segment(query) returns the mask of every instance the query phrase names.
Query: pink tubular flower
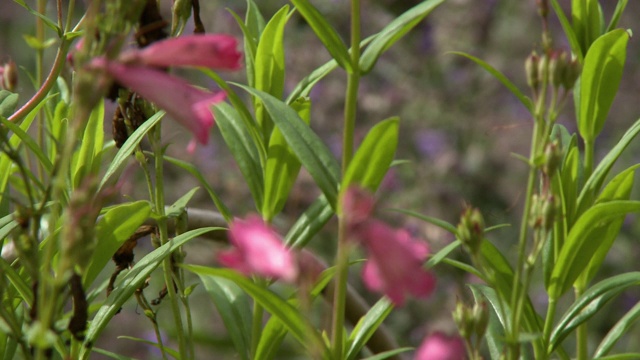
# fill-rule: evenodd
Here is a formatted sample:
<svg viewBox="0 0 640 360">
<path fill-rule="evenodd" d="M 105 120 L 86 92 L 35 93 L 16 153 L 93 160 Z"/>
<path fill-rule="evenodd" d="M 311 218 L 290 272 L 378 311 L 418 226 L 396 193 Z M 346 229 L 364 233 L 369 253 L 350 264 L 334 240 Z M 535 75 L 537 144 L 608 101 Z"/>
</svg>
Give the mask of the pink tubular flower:
<svg viewBox="0 0 640 360">
<path fill-rule="evenodd" d="M 236 248 L 218 253 L 218 261 L 225 266 L 233 268 L 246 275 L 253 275 L 281 279 L 292 283 L 296 278 L 298 273 L 292 253 L 286 248 L 277 234 L 258 216 L 251 216 L 244 220 L 235 220 L 230 224 L 229 233 L 230 241 Z"/>
<path fill-rule="evenodd" d="M 415 360 L 462 360 L 466 359 L 466 354 L 465 345 L 463 339 L 457 336 L 448 336 L 440 332 L 436 332 L 425 338 L 416 353 Z"/>
<path fill-rule="evenodd" d="M 363 269 L 363 281 L 370 290 L 385 293 L 395 305 L 399 306 L 403 305 L 407 292 L 417 297 L 427 297 L 434 291 L 436 281 L 434 276 L 423 268 L 423 264 L 426 260 L 429 251 L 427 243 L 415 239 L 404 229 L 393 229 L 381 221 L 371 220 L 357 229 L 357 236 L 368 251 L 369 258 Z"/>
<path fill-rule="evenodd" d="M 102 58 L 92 60 L 91 67 L 103 69 L 120 84 L 130 89 L 163 109 L 176 121 L 191 131 L 200 144 L 207 144 L 209 136 L 209 130 L 214 124 L 214 118 L 210 108 L 214 104 L 223 101 L 226 95 L 222 92 L 214 93 L 204 91 L 192 86 L 185 81 L 149 67 L 125 65 L 117 62 L 109 62 Z M 191 144 L 188 148 L 192 148 L 196 144 Z"/>
<path fill-rule="evenodd" d="M 124 52 L 118 60 L 131 65 L 139 65 L 159 67 L 184 66 L 205 67 L 214 69 L 233 70 L 239 69 L 242 55 L 237 49 L 237 40 L 229 35 L 219 34 L 209 34 L 205 35 L 194 35 L 172 38 L 156 42 L 143 49 Z"/>
</svg>

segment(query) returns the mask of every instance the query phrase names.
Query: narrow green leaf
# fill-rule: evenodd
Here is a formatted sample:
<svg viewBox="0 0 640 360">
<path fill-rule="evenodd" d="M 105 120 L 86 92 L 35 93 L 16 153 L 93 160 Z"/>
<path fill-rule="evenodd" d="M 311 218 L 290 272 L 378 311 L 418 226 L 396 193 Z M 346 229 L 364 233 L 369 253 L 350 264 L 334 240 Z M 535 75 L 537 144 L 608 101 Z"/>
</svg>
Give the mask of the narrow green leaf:
<svg viewBox="0 0 640 360">
<path fill-rule="evenodd" d="M 291 0 L 298 12 L 302 15 L 329 52 L 341 67 L 350 73 L 353 71 L 353 67 L 351 63 L 350 57 L 345 44 L 337 32 L 319 11 L 307 0 Z"/>
<path fill-rule="evenodd" d="M 632 272 L 613 276 L 602 281 L 589 288 L 585 293 L 576 300 L 563 316 L 551 334 L 550 343 L 548 353 L 551 353 L 562 341 L 565 337 L 573 332 L 575 328 L 590 318 L 603 308 L 606 303 L 626 289 L 632 286 L 640 285 L 640 272 Z"/>
<path fill-rule="evenodd" d="M 99 155 L 103 147 L 104 137 L 104 99 L 102 99 L 96 107 L 92 111 L 85 127 L 81 142 L 80 149 L 74 162 L 72 173 L 73 173 L 74 187 L 78 187 L 82 179 L 89 174 L 96 172 L 101 161 Z"/>
<path fill-rule="evenodd" d="M 4 258 L 0 258 L 0 270 L 3 275 L 15 289 L 18 293 L 23 301 L 30 307 L 33 303 L 33 295 L 31 287 L 26 282 L 16 271 Z"/>
<path fill-rule="evenodd" d="M 289 6 L 285 5 L 269 20 L 262 33 L 257 48 L 254 66 L 255 76 L 254 87 L 279 99 L 282 98 L 284 90 L 285 68 L 285 58 L 283 42 L 284 29 L 288 19 Z M 273 124 L 259 99 L 255 99 L 255 117 L 265 139 L 267 139 L 273 128 Z"/>
<path fill-rule="evenodd" d="M 117 176 L 122 170 L 136 148 L 146 133 L 161 120 L 165 113 L 164 111 L 160 111 L 149 118 L 137 129 L 132 133 L 117 153 L 107 169 L 100 183 L 98 192 L 105 187 L 114 175 Z"/>
<path fill-rule="evenodd" d="M 594 41 L 601 35 L 603 25 L 601 21 L 601 11 L 598 0 L 572 0 L 572 22 L 574 31 L 579 41 L 583 53 L 587 53 Z"/>
<path fill-rule="evenodd" d="M 52 172 L 53 166 L 46 154 L 42 150 L 36 142 L 22 127 L 14 123 L 9 121 L 2 117 L 0 117 L 0 122 L 10 131 L 14 133 L 21 141 L 36 157 L 40 163 L 49 174 Z"/>
<path fill-rule="evenodd" d="M 62 29 L 61 29 L 57 26 L 56 22 L 48 18 L 48 17 L 41 13 L 32 9 L 29 5 L 26 4 L 24 0 L 12 0 L 15 2 L 26 9 L 28 12 L 35 16 L 43 20 L 44 24 L 51 28 L 53 30 L 57 33 L 60 38 L 63 34 Z"/>
<path fill-rule="evenodd" d="M 597 358 L 594 360 L 635 360 L 640 359 L 640 353 L 626 353 L 622 354 L 618 354 L 602 357 Z"/>
<path fill-rule="evenodd" d="M 296 248 L 302 248 L 320 231 L 333 215 L 334 211 L 327 199 L 324 195 L 321 195 L 298 219 L 288 232 L 285 238 L 285 243 L 289 246 Z"/>
<path fill-rule="evenodd" d="M 123 305 L 144 282 L 148 277 L 166 257 L 183 245 L 194 238 L 211 231 L 219 230 L 221 228 L 209 227 L 189 231 L 174 238 L 169 242 L 161 246 L 145 256 L 128 271 L 98 311 L 90 323 L 80 354 L 79 358 L 84 360 L 88 359 L 92 347 L 99 335 L 106 326 L 117 313 Z"/>
<path fill-rule="evenodd" d="M 261 213 L 264 219 L 269 221 L 282 210 L 297 177 L 301 166 L 300 162 L 291 148 L 286 141 L 280 130 L 276 128 L 272 131 L 267 154 L 267 162 L 265 167 L 264 194 L 264 200 Z M 310 108 L 311 104 L 309 98 L 301 98 L 291 104 L 291 105 L 307 125 L 310 121 Z"/>
<path fill-rule="evenodd" d="M 175 217 L 179 217 L 185 210 L 188 203 L 199 189 L 199 187 L 195 187 L 182 196 L 166 209 L 166 216 L 169 218 Z"/>
<path fill-rule="evenodd" d="M 582 289 L 586 288 L 587 284 L 591 281 L 599 269 L 612 246 L 619 233 L 625 217 L 621 217 L 611 222 L 603 232 L 603 235 L 598 239 L 599 245 L 597 249 L 594 253 L 585 269 L 576 281 L 576 287 Z M 602 203 L 617 200 L 629 200 L 633 186 L 635 170 L 640 166 L 640 164 L 629 168 L 619 174 L 607 184 L 598 198 L 597 203 Z"/>
<path fill-rule="evenodd" d="M 272 96 L 261 91 L 239 84 L 235 84 L 251 94 L 260 98 L 275 124 L 279 128 L 288 144 L 293 150 L 302 164 L 311 175 L 332 206 L 336 206 L 340 170 L 338 163 L 328 148 L 317 135 L 300 117 L 293 109 L 283 102 Z"/>
<path fill-rule="evenodd" d="M 452 234 L 457 235 L 457 230 L 455 226 L 443 220 L 436 218 L 424 215 L 413 211 L 401 209 L 391 209 L 393 210 L 422 220 L 438 227 Z"/>
<path fill-rule="evenodd" d="M 598 38 L 591 46 L 585 57 L 580 83 L 580 106 L 578 122 L 579 131 L 584 140 L 593 142 L 602 129 L 618 89 L 626 59 L 626 47 L 629 37 L 629 33 L 622 29 L 617 29 Z"/>
<path fill-rule="evenodd" d="M 360 60 L 360 68 L 362 72 L 366 74 L 372 70 L 379 57 L 395 43 L 419 23 L 432 11 L 445 0 L 428 0 L 422 2 L 408 10 L 404 13 L 397 17 L 382 30 L 377 35 L 363 53 Z"/>
<path fill-rule="evenodd" d="M 469 286 L 471 289 L 476 303 L 486 300 L 491 306 L 491 310 L 488 327 L 485 336 L 486 342 L 492 359 L 497 360 L 500 358 L 504 345 L 505 333 L 505 329 L 509 327 L 511 315 L 510 310 L 504 302 L 499 301 L 498 297 L 494 290 L 486 285 L 470 284 Z"/>
<path fill-rule="evenodd" d="M 410 347 L 403 347 L 401 348 L 395 349 L 387 351 L 368 357 L 362 360 L 383 360 L 408 351 L 414 350 L 414 348 Z"/>
<path fill-rule="evenodd" d="M 628 2 L 628 0 L 618 0 L 618 2 L 611 19 L 606 31 L 606 32 L 610 32 L 614 30 L 617 26 L 620 18 L 625 9 Z"/>
<path fill-rule="evenodd" d="M 460 52 L 450 52 L 450 53 L 468 58 L 483 68 L 492 75 L 499 81 L 513 94 L 517 97 L 520 101 L 529 111 L 529 112 L 533 112 L 533 104 L 532 100 L 523 94 L 506 76 L 496 69 L 484 61 L 478 58 L 466 53 Z"/>
<path fill-rule="evenodd" d="M 569 42 L 572 51 L 577 57 L 582 64 L 584 56 L 580 43 L 572 26 L 557 0 L 551 0 L 551 4 L 554 11 L 560 22 L 564 32 Z"/>
<path fill-rule="evenodd" d="M 14 113 L 18 103 L 18 94 L 5 90 L 0 90 L 0 117 L 3 117 L 7 118 Z"/>
<path fill-rule="evenodd" d="M 185 170 L 195 177 L 199 182 L 205 189 L 209 195 L 215 205 L 217 209 L 227 222 L 230 222 L 233 218 L 233 216 L 228 208 L 217 195 L 209 183 L 204 177 L 197 167 L 190 163 L 170 157 L 165 155 L 163 158 L 166 161 Z"/>
<path fill-rule="evenodd" d="M 460 247 L 463 243 L 459 240 L 456 240 L 443 248 L 435 254 L 432 255 L 427 262 L 426 265 L 427 268 L 432 268 L 438 264 L 444 259 L 452 252 Z"/>
<path fill-rule="evenodd" d="M 631 309 L 611 328 L 594 353 L 594 357 L 598 358 L 606 356 L 612 349 L 615 344 L 626 334 L 636 321 L 640 319 L 640 301 Z"/>
<path fill-rule="evenodd" d="M 124 336 L 120 335 L 122 336 L 118 336 L 118 339 L 124 339 L 131 340 L 137 342 L 146 344 L 154 347 L 160 350 L 165 352 L 170 355 L 176 359 L 180 359 L 180 354 L 175 350 L 159 344 L 150 340 L 142 339 L 130 336 Z"/>
<path fill-rule="evenodd" d="M 86 290 L 91 285 L 118 249 L 138 228 L 149 217 L 151 210 L 149 202 L 145 201 L 138 201 L 136 202 L 128 203 L 115 206 L 110 209 L 101 217 L 96 226 L 96 234 L 97 244 L 90 263 L 83 277 L 83 285 Z"/>
<path fill-rule="evenodd" d="M 218 104 L 213 107 L 214 113 L 218 127 L 242 174 L 250 190 L 257 209 L 261 209 L 264 198 L 263 187 L 263 171 L 260 162 L 258 152 L 242 120 L 238 111 L 228 104 L 223 102 Z"/>
<path fill-rule="evenodd" d="M 382 298 L 360 319 L 351 333 L 347 341 L 348 347 L 346 357 L 347 360 L 354 360 L 361 350 L 366 344 L 389 314 L 390 314 L 394 307 L 392 302 L 386 298 Z"/>
<path fill-rule="evenodd" d="M 640 133 L 640 118 L 631 126 L 618 142 L 600 162 L 585 184 L 578 198 L 578 208 L 580 213 L 593 203 L 596 193 L 598 193 L 610 171 L 613 166 L 622 153 L 636 136 Z"/>
<path fill-rule="evenodd" d="M 254 358 L 262 360 L 270 360 L 275 358 L 280 347 L 287 333 L 287 330 L 280 320 L 276 317 L 270 317 L 262 331 L 259 344 L 258 344 Z"/>
<path fill-rule="evenodd" d="M 601 240 L 606 234 L 610 225 L 615 221 L 619 220 L 629 213 L 640 211 L 640 201 L 611 201 L 606 203 L 596 204 L 579 217 L 570 231 L 564 245 L 561 250 L 556 264 L 553 270 L 547 291 L 552 299 L 556 300 L 572 287 L 574 282 L 586 267 L 598 248 Z"/>
<path fill-rule="evenodd" d="M 287 103 L 290 104 L 294 101 L 301 97 L 309 97 L 311 90 L 317 83 L 334 70 L 338 68 L 338 64 L 335 60 L 331 60 L 316 69 L 300 81 L 297 85 L 292 91 L 287 99 Z"/>
<path fill-rule="evenodd" d="M 210 276 L 221 277 L 232 281 L 248 294 L 267 311 L 274 316 L 278 317 L 296 339 L 304 346 L 311 349 L 322 349 L 323 353 L 327 353 L 328 350 L 321 336 L 307 321 L 302 315 L 300 311 L 268 289 L 259 286 L 240 274 L 232 270 L 192 265 L 181 265 L 181 267 L 200 276 Z"/>
<path fill-rule="evenodd" d="M 207 292 L 210 296 L 218 311 L 223 321 L 225 328 L 232 340 L 237 352 L 241 359 L 248 360 L 251 347 L 251 308 L 247 297 L 238 286 L 234 284 L 231 280 L 207 275 L 198 274 Z"/>
<path fill-rule="evenodd" d="M 362 142 L 344 174 L 340 188 L 341 198 L 351 185 L 355 184 L 365 189 L 375 192 L 382 181 L 388 170 L 395 155 L 398 143 L 399 125 L 399 118 L 393 117 L 377 124 L 371 129 Z"/>
<path fill-rule="evenodd" d="M 135 360 L 137 359 L 133 358 L 114 353 L 103 349 L 97 348 L 93 348 L 92 352 L 103 355 L 116 360 Z"/>
</svg>

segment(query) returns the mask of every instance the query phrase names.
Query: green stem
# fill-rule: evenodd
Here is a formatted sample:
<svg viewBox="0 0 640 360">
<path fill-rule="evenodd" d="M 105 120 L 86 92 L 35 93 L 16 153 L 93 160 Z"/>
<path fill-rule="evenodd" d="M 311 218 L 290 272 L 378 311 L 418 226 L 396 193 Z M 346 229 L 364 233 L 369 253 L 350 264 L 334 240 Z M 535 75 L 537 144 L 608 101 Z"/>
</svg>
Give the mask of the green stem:
<svg viewBox="0 0 640 360">
<path fill-rule="evenodd" d="M 342 173 L 345 173 L 353 156 L 354 132 L 356 117 L 360 72 L 359 64 L 360 58 L 360 0 L 351 0 L 351 63 L 352 71 L 348 72 L 347 88 L 346 95 L 344 113 L 343 147 L 342 164 Z M 336 259 L 336 269 L 335 288 L 333 306 L 332 336 L 333 354 L 335 359 L 341 359 L 343 355 L 344 321 L 347 290 L 348 264 L 350 245 L 348 241 L 344 217 L 339 216 L 338 233 L 338 245 Z"/>
<path fill-rule="evenodd" d="M 155 166 L 155 210 L 158 216 L 157 222 L 161 246 L 169 241 L 167 226 L 167 221 L 165 211 L 165 206 L 163 184 L 163 151 L 160 139 L 160 126 L 159 124 L 154 127 L 151 136 L 153 142 Z M 186 340 L 184 335 L 182 317 L 173 282 L 173 265 L 172 260 L 173 256 L 167 256 L 163 262 L 163 272 L 175 324 L 175 330 L 177 335 L 180 355 L 180 359 L 188 359 L 186 347 Z"/>
<path fill-rule="evenodd" d="M 252 328 L 251 341 L 251 354 L 253 358 L 257 351 L 258 345 L 259 345 L 262 332 L 264 309 L 257 301 L 254 301 L 253 308 Z M 260 286 L 264 285 L 261 281 Z"/>
<path fill-rule="evenodd" d="M 592 173 L 594 165 L 594 141 L 590 139 L 584 139 L 584 177 L 583 176 L 585 183 L 589 179 Z"/>
<path fill-rule="evenodd" d="M 556 308 L 557 304 L 555 299 L 549 298 L 548 301 L 549 301 L 548 305 L 547 312 L 545 319 L 543 334 L 543 340 L 548 352 L 549 347 L 550 343 L 551 331 L 552 331 Z"/>
</svg>

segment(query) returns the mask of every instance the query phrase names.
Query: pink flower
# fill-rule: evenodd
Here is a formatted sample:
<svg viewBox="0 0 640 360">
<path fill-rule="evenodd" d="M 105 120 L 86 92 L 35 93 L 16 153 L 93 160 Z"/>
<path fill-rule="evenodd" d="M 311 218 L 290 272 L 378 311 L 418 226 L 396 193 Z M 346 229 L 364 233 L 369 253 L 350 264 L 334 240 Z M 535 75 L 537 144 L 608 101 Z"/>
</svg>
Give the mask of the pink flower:
<svg viewBox="0 0 640 360">
<path fill-rule="evenodd" d="M 440 332 L 436 332 L 425 338 L 416 353 L 415 360 L 462 360 L 466 359 L 466 354 L 465 345 L 463 339 L 457 336 L 448 336 Z"/>
<path fill-rule="evenodd" d="M 225 266 L 233 268 L 246 275 L 255 275 L 281 279 L 291 283 L 296 279 L 298 272 L 293 254 L 286 248 L 277 234 L 258 216 L 251 216 L 244 220 L 236 220 L 231 223 L 229 229 L 230 241 L 236 248 L 218 253 L 218 261 Z"/>
<path fill-rule="evenodd" d="M 369 257 L 363 269 L 363 281 L 370 290 L 383 293 L 389 297 L 392 302 L 398 306 L 403 305 L 406 293 L 419 297 L 427 297 L 434 291 L 436 281 L 434 276 L 422 267 L 429 252 L 428 246 L 425 242 L 415 239 L 404 229 L 393 229 L 381 221 L 371 220 L 357 227 L 354 234 L 366 248 Z"/>
<path fill-rule="evenodd" d="M 101 57 L 91 61 L 91 67 L 100 68 L 104 70 L 119 83 L 144 97 L 166 111 L 173 119 L 191 131 L 197 141 L 203 144 L 207 144 L 209 136 L 209 130 L 214 124 L 214 118 L 211 110 L 211 106 L 224 100 L 225 96 L 223 92 L 212 93 L 201 90 L 191 85 L 184 80 L 177 78 L 155 69 L 142 66 L 126 65 L 116 62 L 110 62 Z M 192 149 L 196 144 L 192 143 L 188 147 Z"/>
<path fill-rule="evenodd" d="M 350 227 L 354 227 L 368 220 L 373 212 L 375 207 L 375 199 L 369 191 L 356 186 L 352 186 L 347 189 L 342 198 L 342 213 Z"/>
<path fill-rule="evenodd" d="M 214 69 L 235 70 L 239 69 L 242 55 L 237 49 L 237 40 L 229 35 L 217 34 L 209 34 L 205 35 L 194 35 L 172 38 L 156 42 L 143 49 L 124 52 L 117 60 L 130 65 L 141 65 L 159 67 L 184 66 L 205 67 Z"/>
</svg>

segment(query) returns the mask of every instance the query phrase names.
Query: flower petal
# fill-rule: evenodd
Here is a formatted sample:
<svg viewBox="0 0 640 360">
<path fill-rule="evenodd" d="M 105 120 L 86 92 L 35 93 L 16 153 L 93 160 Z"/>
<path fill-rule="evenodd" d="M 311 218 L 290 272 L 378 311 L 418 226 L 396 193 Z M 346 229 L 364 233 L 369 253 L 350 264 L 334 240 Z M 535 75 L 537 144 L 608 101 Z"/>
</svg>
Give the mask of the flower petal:
<svg viewBox="0 0 640 360">
<path fill-rule="evenodd" d="M 141 50 L 129 50 L 120 56 L 119 61 L 133 65 L 142 65 L 158 67 L 185 66 L 202 67 L 227 70 L 238 70 L 241 66 L 240 62 L 242 55 L 237 49 L 238 42 L 234 37 L 222 34 L 208 34 L 204 35 L 194 35 L 171 38 L 155 42 Z"/>
<path fill-rule="evenodd" d="M 463 339 L 457 336 L 448 336 L 440 332 L 435 332 L 426 338 L 422 343 L 416 353 L 415 360 L 462 360 L 466 359 L 466 354 L 465 345 Z"/>
</svg>

